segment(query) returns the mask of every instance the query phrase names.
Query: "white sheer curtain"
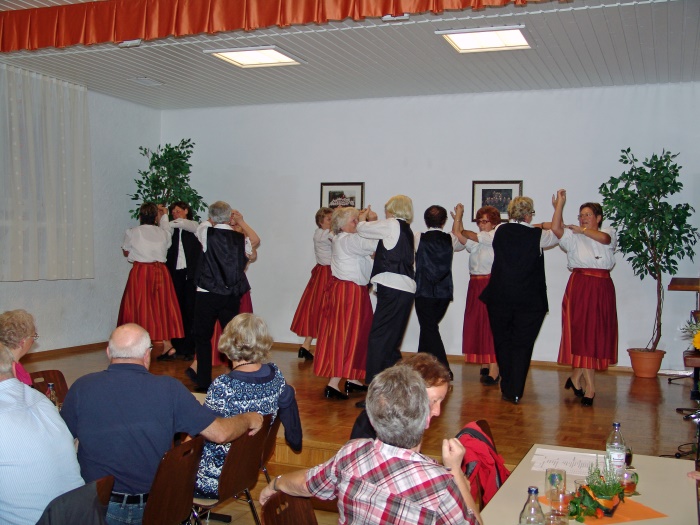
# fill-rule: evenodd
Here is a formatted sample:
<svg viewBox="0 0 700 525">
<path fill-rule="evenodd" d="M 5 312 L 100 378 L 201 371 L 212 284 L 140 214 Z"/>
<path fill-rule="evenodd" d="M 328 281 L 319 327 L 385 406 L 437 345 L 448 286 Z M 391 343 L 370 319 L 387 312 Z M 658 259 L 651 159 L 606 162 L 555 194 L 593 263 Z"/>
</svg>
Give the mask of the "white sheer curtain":
<svg viewBox="0 0 700 525">
<path fill-rule="evenodd" d="M 0 224 L 0 281 L 47 280 L 92 278 L 94 274 L 93 253 L 91 165 L 87 92 L 86 88 L 32 72 L 0 64 Z"/>
</svg>

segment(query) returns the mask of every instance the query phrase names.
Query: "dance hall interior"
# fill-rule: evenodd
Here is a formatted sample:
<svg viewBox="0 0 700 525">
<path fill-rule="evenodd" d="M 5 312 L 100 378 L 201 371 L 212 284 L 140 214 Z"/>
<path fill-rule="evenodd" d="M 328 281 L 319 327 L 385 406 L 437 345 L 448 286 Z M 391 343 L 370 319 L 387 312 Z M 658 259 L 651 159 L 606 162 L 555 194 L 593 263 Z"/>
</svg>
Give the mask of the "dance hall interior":
<svg viewBox="0 0 700 525">
<path fill-rule="evenodd" d="M 627 148 L 641 161 L 666 151 L 676 154 L 683 189 L 668 200 L 696 207 L 687 224 L 700 229 L 700 3 L 695 0 L 443 1 L 358 2 L 289 0 L 272 10 L 266 0 L 243 0 L 224 17 L 224 0 L 207 0 L 207 9 L 171 0 L 143 0 L 132 10 L 126 1 L 10 0 L 0 2 L 0 232 L 0 312 L 22 309 L 34 316 L 37 337 L 21 363 L 27 371 L 61 370 L 69 388 L 80 377 L 108 368 L 107 343 L 120 315 L 120 304 L 132 266 L 122 252 L 125 231 L 138 225 L 137 179 L 149 162 L 142 150 L 192 140 L 190 183 L 207 205 L 219 200 L 229 203 L 259 236 L 256 258 L 246 269 L 253 312 L 264 320 L 274 341 L 269 357 L 295 391 L 303 435 L 302 451 L 293 451 L 280 429 L 268 468 L 272 478 L 326 462 L 347 442 L 366 392 L 351 392 L 346 400 L 323 395 L 330 379 L 314 373 L 314 361 L 298 357 L 304 338 L 289 329 L 316 260 L 313 241 L 316 210 L 328 204 L 328 187 L 352 188 L 355 207 L 372 209 L 383 221 L 386 203 L 396 194 L 410 197 L 413 208 L 412 233 L 426 232 L 423 211 L 435 204 L 447 209 L 446 233 L 452 229 L 455 207 L 464 205 L 463 230 L 477 232 L 482 188 L 505 189 L 510 197 L 531 197 L 533 223 L 552 221 L 559 189 L 567 190 L 562 222 L 579 228 L 581 204 L 602 202 L 601 186 L 630 168 L 619 160 Z M 498 383 L 485 385 L 478 361 L 466 362 L 463 350 L 466 299 L 470 283 L 470 252 L 455 251 L 452 263 L 453 297 L 439 326 L 452 376 L 447 395 L 423 436 L 421 453 L 441 461 L 443 439 L 453 437 L 470 421 L 486 420 L 507 468 L 514 471 L 535 444 L 604 451 L 613 422 L 618 422 L 633 455 L 671 457 L 693 469 L 700 426 L 675 409 L 699 409 L 693 365 L 683 360 L 692 343 L 681 330 L 700 308 L 699 258 L 680 257 L 674 274 L 664 273 L 661 283 L 636 275 L 634 266 L 617 250 L 609 275 L 614 285 L 617 317 L 617 356 L 605 370 L 595 372 L 595 397 L 588 406 L 567 386 L 573 367 L 558 363 L 562 333 L 562 302 L 572 273 L 563 248 L 553 245 L 542 250 L 548 308 L 535 342 L 524 388 L 513 404 Z M 523 49 L 458 53 L 442 33 L 498 27 L 518 28 L 525 37 Z M 627 348 L 645 348 L 652 337 L 659 285 L 664 296 L 659 347 L 666 352 L 656 378 L 635 377 Z M 293 64 L 274 67 L 238 67 L 213 55 L 218 50 L 271 47 L 292 57 Z M 198 386 L 186 373 L 190 360 L 156 360 L 165 346 L 154 338 L 150 373 L 173 377 L 194 393 Z M 404 357 L 417 353 L 421 326 L 413 308 L 399 348 Z M 247 504 L 230 500 L 213 511 L 231 515 L 235 524 L 255 523 Z M 319 524 L 338 523 L 337 508 L 315 502 Z M 213 379 L 231 371 L 225 363 L 213 365 Z M 267 483 L 262 473 L 252 493 L 255 500 Z M 520 510 L 527 494 L 525 486 L 512 505 Z M 685 278 L 688 286 L 671 286 L 671 278 Z M 377 306 L 376 293 L 368 292 L 372 308 Z M 535 298 L 521 297 L 526 311 Z M 207 207 L 201 207 L 198 219 L 207 220 Z"/>
</svg>

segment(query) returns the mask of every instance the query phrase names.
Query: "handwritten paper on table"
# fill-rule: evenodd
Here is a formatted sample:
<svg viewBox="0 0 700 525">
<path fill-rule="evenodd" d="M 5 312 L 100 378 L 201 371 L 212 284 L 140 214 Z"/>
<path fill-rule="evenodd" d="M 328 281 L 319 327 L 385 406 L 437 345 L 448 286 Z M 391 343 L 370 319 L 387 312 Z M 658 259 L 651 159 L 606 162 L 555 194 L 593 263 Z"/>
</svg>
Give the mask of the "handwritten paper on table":
<svg viewBox="0 0 700 525">
<path fill-rule="evenodd" d="M 597 457 L 598 464 L 602 468 L 604 460 L 604 453 L 595 454 L 555 450 L 541 448 L 537 448 L 532 458 L 532 470 L 544 472 L 549 468 L 564 469 L 569 477 L 586 477 L 591 465 L 595 466 Z"/>
</svg>

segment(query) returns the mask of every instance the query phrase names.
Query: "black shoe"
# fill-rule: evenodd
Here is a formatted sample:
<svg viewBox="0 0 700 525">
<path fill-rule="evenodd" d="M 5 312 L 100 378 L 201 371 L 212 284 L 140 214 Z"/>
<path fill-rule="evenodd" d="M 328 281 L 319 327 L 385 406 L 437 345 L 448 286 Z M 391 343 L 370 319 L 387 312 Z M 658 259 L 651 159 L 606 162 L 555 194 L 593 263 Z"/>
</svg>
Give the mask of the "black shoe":
<svg viewBox="0 0 700 525">
<path fill-rule="evenodd" d="M 308 361 L 313 361 L 314 357 L 312 353 L 304 347 L 300 347 L 298 353 L 298 357 L 304 359 Z"/>
<path fill-rule="evenodd" d="M 171 353 L 173 354 L 168 353 L 164 353 L 157 357 L 156 360 L 160 362 L 167 361 L 174 361 L 175 359 L 175 352 Z"/>
<path fill-rule="evenodd" d="M 358 408 L 362 408 L 362 409 L 366 408 L 366 400 L 361 400 L 363 401 L 356 402 L 355 405 Z"/>
<path fill-rule="evenodd" d="M 329 399 L 348 400 L 349 398 L 347 395 L 336 389 L 330 386 L 326 386 L 324 393 L 325 397 Z"/>
<path fill-rule="evenodd" d="M 572 389 L 576 397 L 580 397 L 580 398 L 584 397 L 584 390 L 580 388 L 578 390 L 574 385 L 572 380 L 570 376 L 566 381 L 565 385 L 565 389 L 568 390 L 568 389 Z M 591 402 L 592 404 L 592 399 Z"/>
<path fill-rule="evenodd" d="M 587 406 L 589 407 L 593 405 L 595 395 L 594 393 L 593 397 L 585 397 L 585 396 L 581 398 L 581 402 L 582 406 Z"/>
<path fill-rule="evenodd" d="M 480 376 L 485 376 L 489 375 L 489 368 L 487 367 L 482 367 L 480 370 Z"/>
<path fill-rule="evenodd" d="M 367 392 L 368 388 L 369 387 L 365 385 L 361 385 L 348 381 L 346 381 L 345 386 L 345 394 L 348 395 L 354 392 Z"/>
<path fill-rule="evenodd" d="M 488 376 L 483 377 L 481 382 L 485 385 L 490 386 L 496 385 L 499 383 L 500 379 L 500 375 L 498 375 L 495 379 L 490 376 L 491 375 L 486 375 Z"/>
<path fill-rule="evenodd" d="M 197 375 L 195 371 L 190 367 L 188 367 L 185 371 L 185 376 L 187 377 L 196 384 L 197 382 Z"/>
<path fill-rule="evenodd" d="M 512 397 L 505 394 L 502 394 L 502 400 L 512 403 L 516 405 L 519 404 L 520 399 L 517 395 Z"/>
</svg>

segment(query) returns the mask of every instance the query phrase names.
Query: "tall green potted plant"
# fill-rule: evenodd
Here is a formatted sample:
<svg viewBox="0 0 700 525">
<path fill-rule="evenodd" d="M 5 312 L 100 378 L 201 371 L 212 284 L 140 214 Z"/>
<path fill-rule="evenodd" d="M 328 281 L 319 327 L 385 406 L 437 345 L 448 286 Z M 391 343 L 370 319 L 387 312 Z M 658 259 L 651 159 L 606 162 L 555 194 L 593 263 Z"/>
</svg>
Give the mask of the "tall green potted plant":
<svg viewBox="0 0 700 525">
<path fill-rule="evenodd" d="M 182 139 L 179 144 L 174 146 L 168 143 L 153 150 L 143 147 L 138 147 L 141 154 L 149 160 L 148 170 L 139 170 L 139 178 L 134 179 L 138 189 L 133 195 L 129 195 L 133 201 L 137 201 L 137 207 L 130 211 L 133 218 L 138 218 L 139 207 L 144 202 L 151 202 L 167 205 L 176 201 L 183 201 L 189 204 L 195 219 L 198 219 L 198 211 L 206 209 L 206 205 L 196 190 L 191 187 L 190 182 L 191 165 L 189 161 L 193 151 L 194 144 L 191 139 Z"/>
<path fill-rule="evenodd" d="M 660 155 L 654 154 L 640 163 L 628 148 L 622 151 L 620 162 L 629 168 L 618 177 L 612 177 L 599 188 L 605 214 L 617 231 L 618 239 L 618 248 L 632 265 L 634 273 L 642 280 L 647 276 L 656 281 L 656 311 L 652 335 L 645 349 L 628 349 L 635 374 L 640 377 L 655 377 L 665 352 L 657 349 L 661 336 L 664 289 L 662 279 L 664 274 L 675 275 L 678 269 L 678 262 L 685 257 L 693 258 L 698 235 L 697 229 L 688 223 L 694 210 L 688 203 L 672 205 L 667 201 L 668 197 L 681 191 L 683 186 L 679 179 L 681 166 L 674 162 L 677 155 L 664 150 Z M 657 363 L 653 372 L 640 372 L 636 365 L 637 357 L 647 361 L 654 359 Z"/>
</svg>

